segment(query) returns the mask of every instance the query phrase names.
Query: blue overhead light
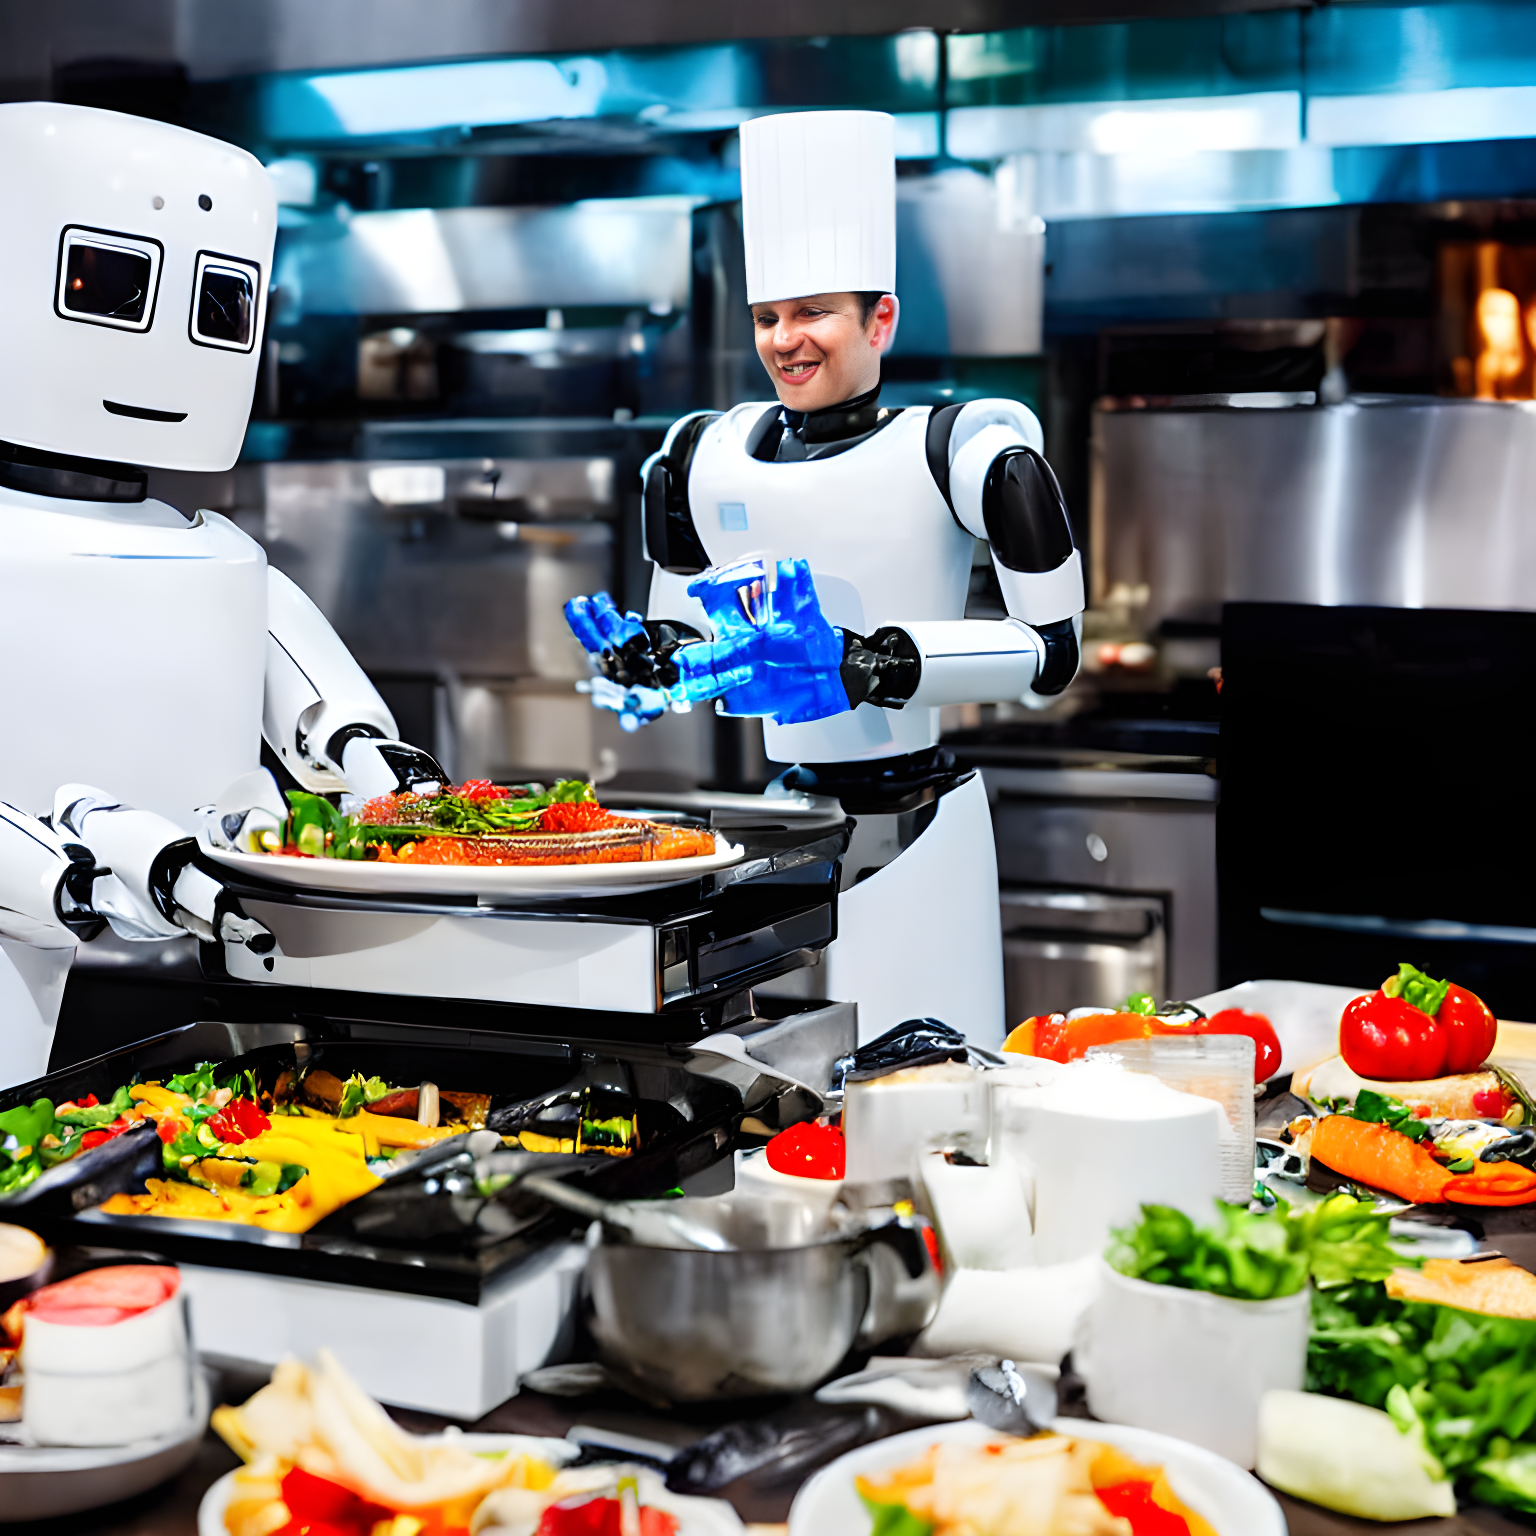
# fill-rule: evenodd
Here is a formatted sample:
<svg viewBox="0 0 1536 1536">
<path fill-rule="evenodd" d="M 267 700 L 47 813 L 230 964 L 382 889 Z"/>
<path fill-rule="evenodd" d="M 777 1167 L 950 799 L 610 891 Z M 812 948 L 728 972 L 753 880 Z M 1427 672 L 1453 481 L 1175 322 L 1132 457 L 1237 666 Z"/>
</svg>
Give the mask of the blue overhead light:
<svg viewBox="0 0 1536 1536">
<path fill-rule="evenodd" d="M 357 137 L 367 138 L 595 116 L 608 80 L 603 63 L 591 58 L 553 62 L 546 60 L 493 60 L 299 76 L 274 76 L 262 81 L 262 118 L 267 136 L 276 141 L 318 143 Z"/>
</svg>

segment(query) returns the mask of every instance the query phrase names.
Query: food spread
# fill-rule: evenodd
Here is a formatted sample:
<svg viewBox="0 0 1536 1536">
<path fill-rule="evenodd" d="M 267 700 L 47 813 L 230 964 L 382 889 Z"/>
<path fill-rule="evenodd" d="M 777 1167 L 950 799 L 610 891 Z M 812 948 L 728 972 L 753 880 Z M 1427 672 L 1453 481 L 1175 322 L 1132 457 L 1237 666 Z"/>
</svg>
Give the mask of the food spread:
<svg viewBox="0 0 1536 1536">
<path fill-rule="evenodd" d="M 1255 1042 L 1255 1083 L 1266 1082 L 1279 1067 L 1282 1052 L 1273 1026 L 1263 1014 L 1230 1007 L 1208 1016 L 1187 1004 L 1165 1004 L 1160 1010 L 1149 994 L 1135 994 L 1118 1010 L 1075 1009 L 1071 1014 L 1056 1013 L 1029 1017 L 1012 1031 L 1003 1045 L 1003 1050 L 1063 1062 L 1079 1059 L 1092 1047 L 1158 1036 L 1243 1035 Z"/>
<path fill-rule="evenodd" d="M 914 1461 L 880 1477 L 857 1477 L 858 1493 L 872 1517 L 875 1536 L 1216 1536 L 1210 1525 L 1175 1496 L 1162 1467 L 1141 1466 L 1112 1446 L 1059 1434 L 1044 1434 L 1023 1438 L 1001 1436 L 980 1444 L 937 1443 Z"/>
<path fill-rule="evenodd" d="M 432 793 L 391 793 L 368 800 L 347 813 L 319 795 L 289 790 L 290 813 L 281 830 L 261 833 L 250 851 L 285 857 L 368 860 L 389 864 L 519 866 L 628 863 L 712 855 L 717 851 L 714 834 L 706 829 L 617 814 L 599 806 L 591 783 L 566 779 L 547 789 L 537 784 L 498 786 L 487 780 L 473 780 Z"/>
<path fill-rule="evenodd" d="M 535 1536 L 677 1536 L 681 1528 L 678 1511 L 700 1502 L 668 1493 L 654 1472 L 624 1465 L 566 1469 L 574 1450 L 563 1442 L 504 1435 L 497 1450 L 470 1449 L 450 1439 L 426 1440 L 403 1431 L 351 1379 L 328 1351 L 321 1350 L 312 1366 L 290 1359 L 275 1369 L 271 1382 L 240 1407 L 221 1406 L 213 1415 L 213 1426 L 245 1463 L 235 1474 L 223 1521 L 228 1536 L 466 1536 L 504 1532 Z M 734 1518 L 710 1530 L 741 1530 Z"/>
</svg>

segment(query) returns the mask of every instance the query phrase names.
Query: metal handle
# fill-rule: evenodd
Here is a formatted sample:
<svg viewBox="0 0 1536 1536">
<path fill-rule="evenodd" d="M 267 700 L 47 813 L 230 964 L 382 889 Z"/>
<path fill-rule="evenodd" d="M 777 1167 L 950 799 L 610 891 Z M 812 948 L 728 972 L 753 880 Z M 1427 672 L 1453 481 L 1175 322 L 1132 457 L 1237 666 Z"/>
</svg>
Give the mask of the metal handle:
<svg viewBox="0 0 1536 1536">
<path fill-rule="evenodd" d="M 586 1192 L 569 1187 L 561 1181 L 547 1175 L 529 1174 L 516 1181 L 515 1187 L 562 1208 L 590 1219 L 608 1219 L 610 1215 L 608 1203 Z"/>
</svg>

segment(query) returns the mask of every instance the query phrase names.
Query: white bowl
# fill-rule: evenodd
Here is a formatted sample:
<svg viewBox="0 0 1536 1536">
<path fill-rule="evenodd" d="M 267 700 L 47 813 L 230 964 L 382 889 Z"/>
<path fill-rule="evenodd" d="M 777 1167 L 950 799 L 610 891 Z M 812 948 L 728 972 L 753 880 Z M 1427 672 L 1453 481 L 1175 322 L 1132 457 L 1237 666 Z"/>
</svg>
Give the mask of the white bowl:
<svg viewBox="0 0 1536 1536">
<path fill-rule="evenodd" d="M 1277 1501 L 1255 1478 L 1230 1462 L 1196 1446 L 1149 1431 L 1074 1419 L 1058 1419 L 1052 1427 L 1063 1434 L 1113 1444 L 1140 1463 L 1163 1466 L 1176 1495 L 1211 1524 L 1218 1536 L 1287 1536 L 1286 1522 Z M 997 1438 L 996 1433 L 971 1420 L 915 1430 L 861 1447 L 837 1459 L 810 1479 L 798 1493 L 789 1516 L 789 1536 L 869 1536 L 873 1522 L 858 1496 L 853 1479 L 890 1471 L 913 1460 L 937 1442 L 980 1443 Z"/>
</svg>

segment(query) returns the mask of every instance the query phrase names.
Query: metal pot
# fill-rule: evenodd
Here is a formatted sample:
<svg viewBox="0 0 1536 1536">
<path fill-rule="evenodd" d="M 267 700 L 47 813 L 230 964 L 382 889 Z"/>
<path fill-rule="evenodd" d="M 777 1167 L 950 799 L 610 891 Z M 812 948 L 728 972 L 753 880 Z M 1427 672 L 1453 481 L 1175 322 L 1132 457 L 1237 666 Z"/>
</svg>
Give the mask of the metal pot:
<svg viewBox="0 0 1536 1536">
<path fill-rule="evenodd" d="M 800 1392 L 827 1379 L 855 1343 L 868 1345 L 922 1328 L 936 1306 L 939 1284 L 918 1228 L 893 1218 L 845 1232 L 818 1234 L 815 1211 L 797 1202 L 736 1196 L 678 1202 L 688 1216 L 728 1236 L 737 1249 L 719 1252 L 640 1246 L 604 1234 L 589 1254 L 587 1281 L 592 1331 L 604 1363 L 673 1403 Z"/>
</svg>

